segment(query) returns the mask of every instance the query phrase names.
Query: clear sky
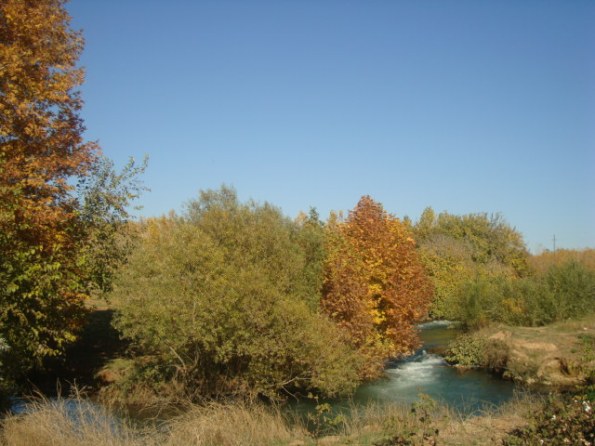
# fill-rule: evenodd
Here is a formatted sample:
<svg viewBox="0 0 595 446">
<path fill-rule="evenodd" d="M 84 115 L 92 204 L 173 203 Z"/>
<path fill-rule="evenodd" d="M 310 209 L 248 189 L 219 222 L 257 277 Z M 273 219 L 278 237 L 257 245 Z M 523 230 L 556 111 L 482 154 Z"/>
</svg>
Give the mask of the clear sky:
<svg viewBox="0 0 595 446">
<path fill-rule="evenodd" d="M 530 250 L 551 248 L 554 233 L 559 248 L 595 247 L 595 0 L 530 1 L 432 0 L 425 1 L 335 0 L 208 1 L 174 0 L 72 0 L 68 5 L 75 28 L 83 28 L 87 46 L 80 62 L 88 70 L 83 92 L 87 139 L 98 139 L 105 153 L 121 166 L 129 156 L 151 158 L 144 182 L 151 189 L 142 200 L 142 215 L 153 216 L 180 209 L 202 189 L 217 188 L 223 183 L 235 186 L 241 198 L 278 204 L 289 217 L 314 205 L 323 217 L 331 210 L 351 210 L 361 195 L 370 194 L 391 213 L 417 220 L 425 206 L 452 213 L 499 212 L 523 234 Z"/>
</svg>

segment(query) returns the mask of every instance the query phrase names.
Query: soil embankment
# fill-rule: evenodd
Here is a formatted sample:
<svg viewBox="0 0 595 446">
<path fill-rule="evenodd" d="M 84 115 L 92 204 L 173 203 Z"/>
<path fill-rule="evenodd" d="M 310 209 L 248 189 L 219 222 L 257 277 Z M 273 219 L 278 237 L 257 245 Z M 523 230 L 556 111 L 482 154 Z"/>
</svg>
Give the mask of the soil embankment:
<svg viewBox="0 0 595 446">
<path fill-rule="evenodd" d="M 595 316 L 590 316 L 580 320 L 563 322 L 541 327 L 524 327 L 496 326 L 485 328 L 472 335 L 473 342 L 482 345 L 482 352 L 476 365 L 490 368 L 517 382 L 533 385 L 572 389 L 592 382 L 595 377 Z"/>
</svg>

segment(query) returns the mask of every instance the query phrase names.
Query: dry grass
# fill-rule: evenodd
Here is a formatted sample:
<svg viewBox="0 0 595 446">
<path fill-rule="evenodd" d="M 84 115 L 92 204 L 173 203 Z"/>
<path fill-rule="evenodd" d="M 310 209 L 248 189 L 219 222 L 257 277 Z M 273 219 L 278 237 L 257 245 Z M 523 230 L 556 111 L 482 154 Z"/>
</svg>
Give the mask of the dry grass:
<svg viewBox="0 0 595 446">
<path fill-rule="evenodd" d="M 205 406 L 197 406 L 184 415 L 172 421 L 169 425 L 170 430 L 167 445 L 191 445 L 252 446 L 288 444 L 293 441 L 300 440 L 306 440 L 308 436 L 307 432 L 301 426 L 289 427 L 284 418 L 279 411 L 261 406 L 253 406 L 249 408 L 241 405 L 224 405 L 215 403 Z"/>
<path fill-rule="evenodd" d="M 429 401 L 418 404 L 415 412 L 407 405 L 373 405 L 352 408 L 351 417 L 347 419 L 338 435 L 326 437 L 318 440 L 320 445 L 353 445 L 362 446 L 408 444 L 412 446 L 422 446 L 436 444 L 447 446 L 476 445 L 500 445 L 508 433 L 515 429 L 526 425 L 532 414 L 541 410 L 543 403 L 542 398 L 525 395 L 520 395 L 498 408 L 490 408 L 475 416 L 464 416 L 456 411 Z"/>
<path fill-rule="evenodd" d="M 541 410 L 543 403 L 542 398 L 530 396 L 520 396 L 497 408 L 484 411 L 480 416 L 451 418 L 442 428 L 440 432 L 440 444 L 446 446 L 470 445 L 468 446 L 500 445 L 508 433 L 515 429 L 526 425 L 531 415 Z"/>
<path fill-rule="evenodd" d="M 278 411 L 260 406 L 252 406 L 213 404 L 205 406 L 196 406 L 183 415 L 172 419 L 165 423 L 154 423 L 141 429 L 113 416 L 107 409 L 80 399 L 59 399 L 54 401 L 42 400 L 30 404 L 26 414 L 9 416 L 3 421 L 0 436 L 0 444 L 7 446 L 151 446 L 177 446 L 181 445 L 196 446 L 256 446 L 293 444 L 306 444 L 308 433 L 298 426 L 290 428 Z"/>
<path fill-rule="evenodd" d="M 148 438 L 125 423 L 116 419 L 106 410 L 81 400 L 59 399 L 54 401 L 44 400 L 31 403 L 26 414 L 7 417 L 2 424 L 1 441 L 4 446 L 87 446 L 91 445 L 104 446 L 124 446 L 149 445 Z"/>
<path fill-rule="evenodd" d="M 484 365 L 490 367 L 496 364 L 500 368 L 505 370 L 505 376 L 519 382 L 563 389 L 573 389 L 584 385 L 595 372 L 595 355 L 591 340 L 595 338 L 595 313 L 578 320 L 564 321 L 541 327 L 517 327 L 501 325 L 493 325 L 482 329 L 475 333 L 475 337 L 488 341 L 487 356 L 491 360 Z"/>
<path fill-rule="evenodd" d="M 312 437 L 300 422 L 295 420 L 289 422 L 281 412 L 270 407 L 221 404 L 213 404 L 190 407 L 184 414 L 161 423 L 154 421 L 141 428 L 116 418 L 106 409 L 82 399 L 41 400 L 32 404 L 27 414 L 9 416 L 3 421 L 0 436 L 0 444 L 7 446 L 183 446 L 249 446 L 374 445 L 401 444 L 422 445 L 431 444 L 435 436 L 439 445 L 499 445 L 508 432 L 527 423 L 530 414 L 541 410 L 542 400 L 530 397 L 520 397 L 497 409 L 489 410 L 479 416 L 463 417 L 445 407 L 436 405 L 430 400 L 422 401 L 413 412 L 409 406 L 377 405 L 351 408 L 351 414 L 339 425 L 335 434 L 317 439 Z M 397 443 L 402 440 L 410 443 Z"/>
</svg>

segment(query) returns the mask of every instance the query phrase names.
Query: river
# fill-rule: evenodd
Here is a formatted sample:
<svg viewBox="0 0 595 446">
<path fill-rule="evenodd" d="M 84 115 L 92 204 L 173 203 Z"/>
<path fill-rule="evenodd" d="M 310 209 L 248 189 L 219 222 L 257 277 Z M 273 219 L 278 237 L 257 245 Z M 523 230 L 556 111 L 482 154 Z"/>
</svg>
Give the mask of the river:
<svg viewBox="0 0 595 446">
<path fill-rule="evenodd" d="M 362 386 L 357 391 L 354 398 L 356 403 L 378 402 L 395 403 L 411 403 L 417 401 L 420 394 L 425 394 L 464 413 L 474 412 L 486 405 L 499 405 L 511 398 L 513 394 L 513 382 L 503 380 L 483 370 L 462 370 L 449 366 L 437 352 L 443 351 L 451 340 L 460 334 L 460 330 L 448 322 L 430 322 L 419 326 L 423 347 L 412 356 L 405 359 L 391 362 L 387 365 L 385 378 Z"/>
<path fill-rule="evenodd" d="M 366 405 L 371 403 L 384 404 L 410 404 L 419 400 L 420 395 L 424 394 L 439 402 L 447 405 L 463 414 L 478 413 L 482 408 L 498 406 L 507 401 L 513 396 L 514 383 L 502 379 L 484 370 L 462 370 L 448 365 L 440 354 L 461 331 L 453 323 L 446 321 L 437 321 L 419 325 L 422 347 L 413 355 L 404 359 L 391 361 L 387 365 L 384 378 L 360 386 L 353 397 L 349 399 L 329 402 L 339 412 L 346 410 L 352 405 Z M 315 403 L 302 401 L 292 406 L 299 412 L 309 412 L 313 410 Z"/>
</svg>

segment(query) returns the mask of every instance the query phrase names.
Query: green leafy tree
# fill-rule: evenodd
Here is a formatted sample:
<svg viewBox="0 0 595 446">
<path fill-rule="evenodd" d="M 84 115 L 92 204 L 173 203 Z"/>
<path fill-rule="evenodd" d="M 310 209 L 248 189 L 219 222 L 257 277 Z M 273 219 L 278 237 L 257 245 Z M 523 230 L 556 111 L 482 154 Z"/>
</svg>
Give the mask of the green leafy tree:
<svg viewBox="0 0 595 446">
<path fill-rule="evenodd" d="M 79 242 L 78 263 L 81 267 L 80 279 L 84 279 L 89 292 L 102 296 L 111 290 L 113 280 L 119 266 L 123 264 L 131 250 L 134 231 L 130 224 L 131 219 L 130 206 L 146 189 L 141 180 L 148 163 L 147 156 L 139 166 L 132 157 L 121 170 L 117 171 L 112 160 L 101 155 L 96 159 L 87 176 L 80 179 L 77 187 L 78 219 Z"/>
<path fill-rule="evenodd" d="M 234 394 L 245 396 L 265 395 L 271 398 L 310 391 L 330 396 L 350 392 L 357 383 L 358 358 L 345 341 L 341 332 L 325 317 L 312 309 L 318 285 L 308 274 L 308 256 L 312 253 L 303 247 L 303 227 L 282 216 L 278 209 L 268 204 L 239 203 L 234 190 L 224 187 L 218 191 L 202 192 L 200 198 L 189 203 L 187 214 L 181 217 L 173 216 L 145 222 L 138 246 L 123 269 L 112 296 L 119 313 L 116 326 L 132 341 L 140 353 L 151 358 L 148 367 L 146 358 L 142 365 L 158 372 L 157 382 L 177 383 L 187 396 L 196 399 Z M 151 384 L 151 380 L 143 379 L 142 384 Z"/>
<path fill-rule="evenodd" d="M 518 278 L 527 276 L 529 272 L 528 262 L 529 256 L 521 234 L 506 223 L 499 214 L 489 216 L 484 213 L 458 216 L 443 212 L 437 215 L 432 208 L 427 208 L 413 227 L 422 259 L 435 288 L 435 297 L 430 310 L 433 317 L 440 318 L 456 318 L 459 310 L 457 306 L 461 303 L 458 297 L 464 288 L 473 286 L 471 282 L 479 280 L 502 277 Z"/>
</svg>

